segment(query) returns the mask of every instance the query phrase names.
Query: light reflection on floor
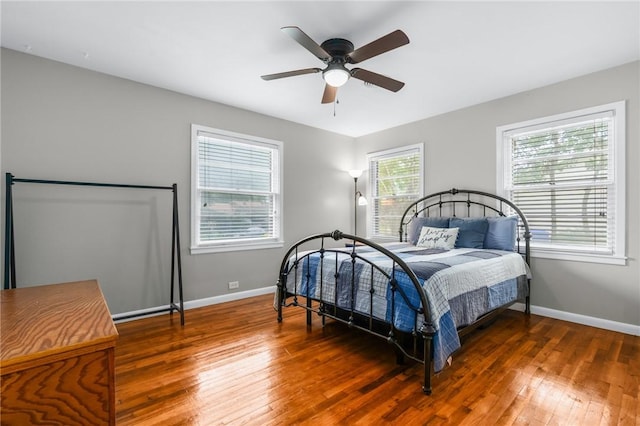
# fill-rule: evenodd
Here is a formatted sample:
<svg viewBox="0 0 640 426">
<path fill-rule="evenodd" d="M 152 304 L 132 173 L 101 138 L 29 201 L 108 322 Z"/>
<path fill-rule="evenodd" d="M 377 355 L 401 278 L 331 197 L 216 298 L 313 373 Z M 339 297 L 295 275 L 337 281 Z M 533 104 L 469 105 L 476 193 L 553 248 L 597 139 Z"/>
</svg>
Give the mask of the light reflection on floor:
<svg viewBox="0 0 640 426">
<path fill-rule="evenodd" d="M 201 407 L 199 419 L 191 419 L 198 422 L 192 424 L 210 424 L 211 420 L 215 418 L 217 423 L 223 424 L 233 422 L 233 418 L 221 419 L 216 416 L 217 403 L 234 404 L 233 416 L 242 417 L 255 410 L 255 407 L 267 407 L 275 399 L 272 393 L 276 378 L 273 377 L 274 369 L 270 366 L 273 361 L 272 350 L 268 345 L 257 347 L 254 341 L 247 344 L 248 352 L 235 350 L 230 350 L 230 357 L 222 359 L 214 363 L 202 362 L 196 367 L 199 371 L 197 375 L 197 383 L 192 389 L 196 391 L 193 397 L 193 407 Z M 242 346 L 242 342 L 234 342 L 233 347 Z"/>
</svg>

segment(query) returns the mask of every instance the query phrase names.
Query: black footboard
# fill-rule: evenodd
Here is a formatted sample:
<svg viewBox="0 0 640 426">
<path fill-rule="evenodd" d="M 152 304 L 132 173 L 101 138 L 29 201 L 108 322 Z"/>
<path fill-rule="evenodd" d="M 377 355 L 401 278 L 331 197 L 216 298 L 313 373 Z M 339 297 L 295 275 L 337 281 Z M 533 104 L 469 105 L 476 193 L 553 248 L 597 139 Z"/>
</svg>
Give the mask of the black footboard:
<svg viewBox="0 0 640 426">
<path fill-rule="evenodd" d="M 320 315 L 324 324 L 325 318 L 330 318 L 384 339 L 394 346 L 399 358 L 407 357 L 424 365 L 423 392 L 431 394 L 434 365 L 439 369 L 444 365 L 444 354 L 441 348 L 442 339 L 437 339 L 435 352 L 433 344 L 437 331 L 432 321 L 438 321 L 438 329 L 442 331 L 442 312 L 431 315 L 428 294 L 433 298 L 435 312 L 442 306 L 443 293 L 429 293 L 433 287 L 423 288 L 415 272 L 397 255 L 388 249 L 367 239 L 335 231 L 330 233 L 312 235 L 294 244 L 282 259 L 277 286 L 277 299 L 278 321 L 282 321 L 282 309 L 286 306 L 298 306 L 307 310 L 307 323 L 311 324 L 312 312 Z M 509 253 L 510 259 L 517 258 L 527 265 L 516 277 L 526 290 L 517 294 L 525 300 L 525 314 L 530 312 L 530 276 L 528 267 L 530 256 L 530 232 L 526 218 L 517 206 L 505 198 L 480 191 L 451 189 L 427 196 L 410 204 L 401 219 L 399 229 L 400 241 L 410 241 L 408 237 L 433 222 L 435 217 L 456 219 L 478 217 L 490 218 L 493 223 L 512 226 L 510 233 L 496 242 L 487 243 L 477 248 Z M 516 301 L 505 297 L 488 312 L 480 312 L 479 316 L 460 321 L 473 322 L 463 327 L 455 327 L 456 321 L 447 319 L 447 336 L 457 332 L 458 338 L 490 320 Z M 402 318 L 400 330 L 396 325 L 396 312 Z M 419 276 L 425 281 L 424 264 Z M 510 276 L 504 281 L 496 284 L 505 283 L 514 277 Z M 503 254 L 485 254 L 479 256 Z"/>
<path fill-rule="evenodd" d="M 313 235 L 294 244 L 283 258 L 277 288 L 278 322 L 282 321 L 282 308 L 286 306 L 298 306 L 307 310 L 307 323 L 311 325 L 311 316 L 314 312 L 321 316 L 330 318 L 384 339 L 395 347 L 399 359 L 405 356 L 424 365 L 424 375 L 423 392 L 431 394 L 432 364 L 432 339 L 435 333 L 433 325 L 429 322 L 431 317 L 426 295 L 417 277 L 401 258 L 384 247 L 363 238 L 335 231 L 330 233 Z M 407 333 L 395 328 L 394 321 L 387 321 L 376 314 L 375 297 L 387 297 L 390 301 L 391 319 L 395 316 L 397 306 L 401 300 L 414 311 L 416 320 L 413 330 Z M 309 278 L 312 258 L 316 265 L 326 265 L 335 272 L 329 276 L 322 276 L 319 281 L 320 288 L 311 293 Z M 409 278 L 420 298 L 420 305 L 414 307 L 397 281 L 398 273 L 403 273 Z M 391 268 L 382 268 L 359 254 L 372 249 L 390 261 Z M 332 241 L 345 241 L 348 248 L 329 246 Z M 358 280 L 357 275 L 367 273 L 366 279 Z M 390 298 L 380 292 L 390 290 Z M 342 263 L 345 257 L 350 258 L 346 266 Z M 363 292 L 369 293 L 366 297 L 362 297 Z M 356 298 L 356 292 L 360 292 L 360 297 Z M 348 304 L 344 303 L 345 293 Z M 339 292 L 344 297 L 338 298 Z"/>
</svg>

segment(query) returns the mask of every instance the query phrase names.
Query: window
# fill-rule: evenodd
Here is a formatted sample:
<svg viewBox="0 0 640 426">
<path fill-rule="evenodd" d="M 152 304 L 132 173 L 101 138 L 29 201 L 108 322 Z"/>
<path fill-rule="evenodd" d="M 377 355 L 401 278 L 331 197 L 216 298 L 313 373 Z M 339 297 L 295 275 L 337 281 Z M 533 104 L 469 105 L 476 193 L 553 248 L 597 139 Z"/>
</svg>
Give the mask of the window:
<svg viewBox="0 0 640 426">
<path fill-rule="evenodd" d="M 625 175 L 624 166 L 625 144 L 625 105 L 623 101 L 615 103 L 531 121 L 497 128 L 498 162 L 498 191 L 518 205 L 526 216 L 532 233 L 532 256 L 620 264 L 625 264 Z"/>
<path fill-rule="evenodd" d="M 423 193 L 423 144 L 418 144 L 400 148 L 368 154 L 370 199 L 369 222 L 368 236 L 372 238 L 388 237 L 398 238 L 399 224 L 404 211 L 410 203 L 422 197 Z"/>
<path fill-rule="evenodd" d="M 195 253 L 278 247 L 282 247 L 281 228 L 281 170 L 282 146 L 281 142 L 214 129 L 192 124 L 192 157 L 191 252 Z"/>
</svg>

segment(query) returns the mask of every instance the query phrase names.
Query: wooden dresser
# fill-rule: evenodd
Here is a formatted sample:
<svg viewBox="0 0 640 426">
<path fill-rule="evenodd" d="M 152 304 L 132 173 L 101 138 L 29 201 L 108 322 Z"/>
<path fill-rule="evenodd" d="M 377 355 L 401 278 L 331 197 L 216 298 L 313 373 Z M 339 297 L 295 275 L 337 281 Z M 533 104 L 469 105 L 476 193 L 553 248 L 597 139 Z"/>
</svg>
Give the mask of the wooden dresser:
<svg viewBox="0 0 640 426">
<path fill-rule="evenodd" d="M 12 289 L 0 291 L 0 364 L 1 386 L 0 421 L 2 425 L 34 425 L 42 423 L 72 425 L 115 425 L 114 349 L 117 338 L 117 332 L 97 281 L 87 281 Z"/>
</svg>

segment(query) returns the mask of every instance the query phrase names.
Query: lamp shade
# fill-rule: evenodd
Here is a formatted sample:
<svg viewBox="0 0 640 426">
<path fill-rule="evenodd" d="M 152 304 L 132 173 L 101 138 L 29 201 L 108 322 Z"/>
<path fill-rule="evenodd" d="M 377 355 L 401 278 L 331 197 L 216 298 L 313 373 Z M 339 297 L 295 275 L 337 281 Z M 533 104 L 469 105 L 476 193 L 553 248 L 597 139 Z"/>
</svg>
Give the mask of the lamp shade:
<svg viewBox="0 0 640 426">
<path fill-rule="evenodd" d="M 368 202 L 366 198 L 362 195 L 361 194 L 358 198 L 358 205 L 360 206 L 364 206 L 368 205 Z"/>
<path fill-rule="evenodd" d="M 355 169 L 353 169 L 348 171 L 349 175 L 353 178 L 358 178 L 362 175 L 363 171 L 361 170 Z"/>
</svg>

